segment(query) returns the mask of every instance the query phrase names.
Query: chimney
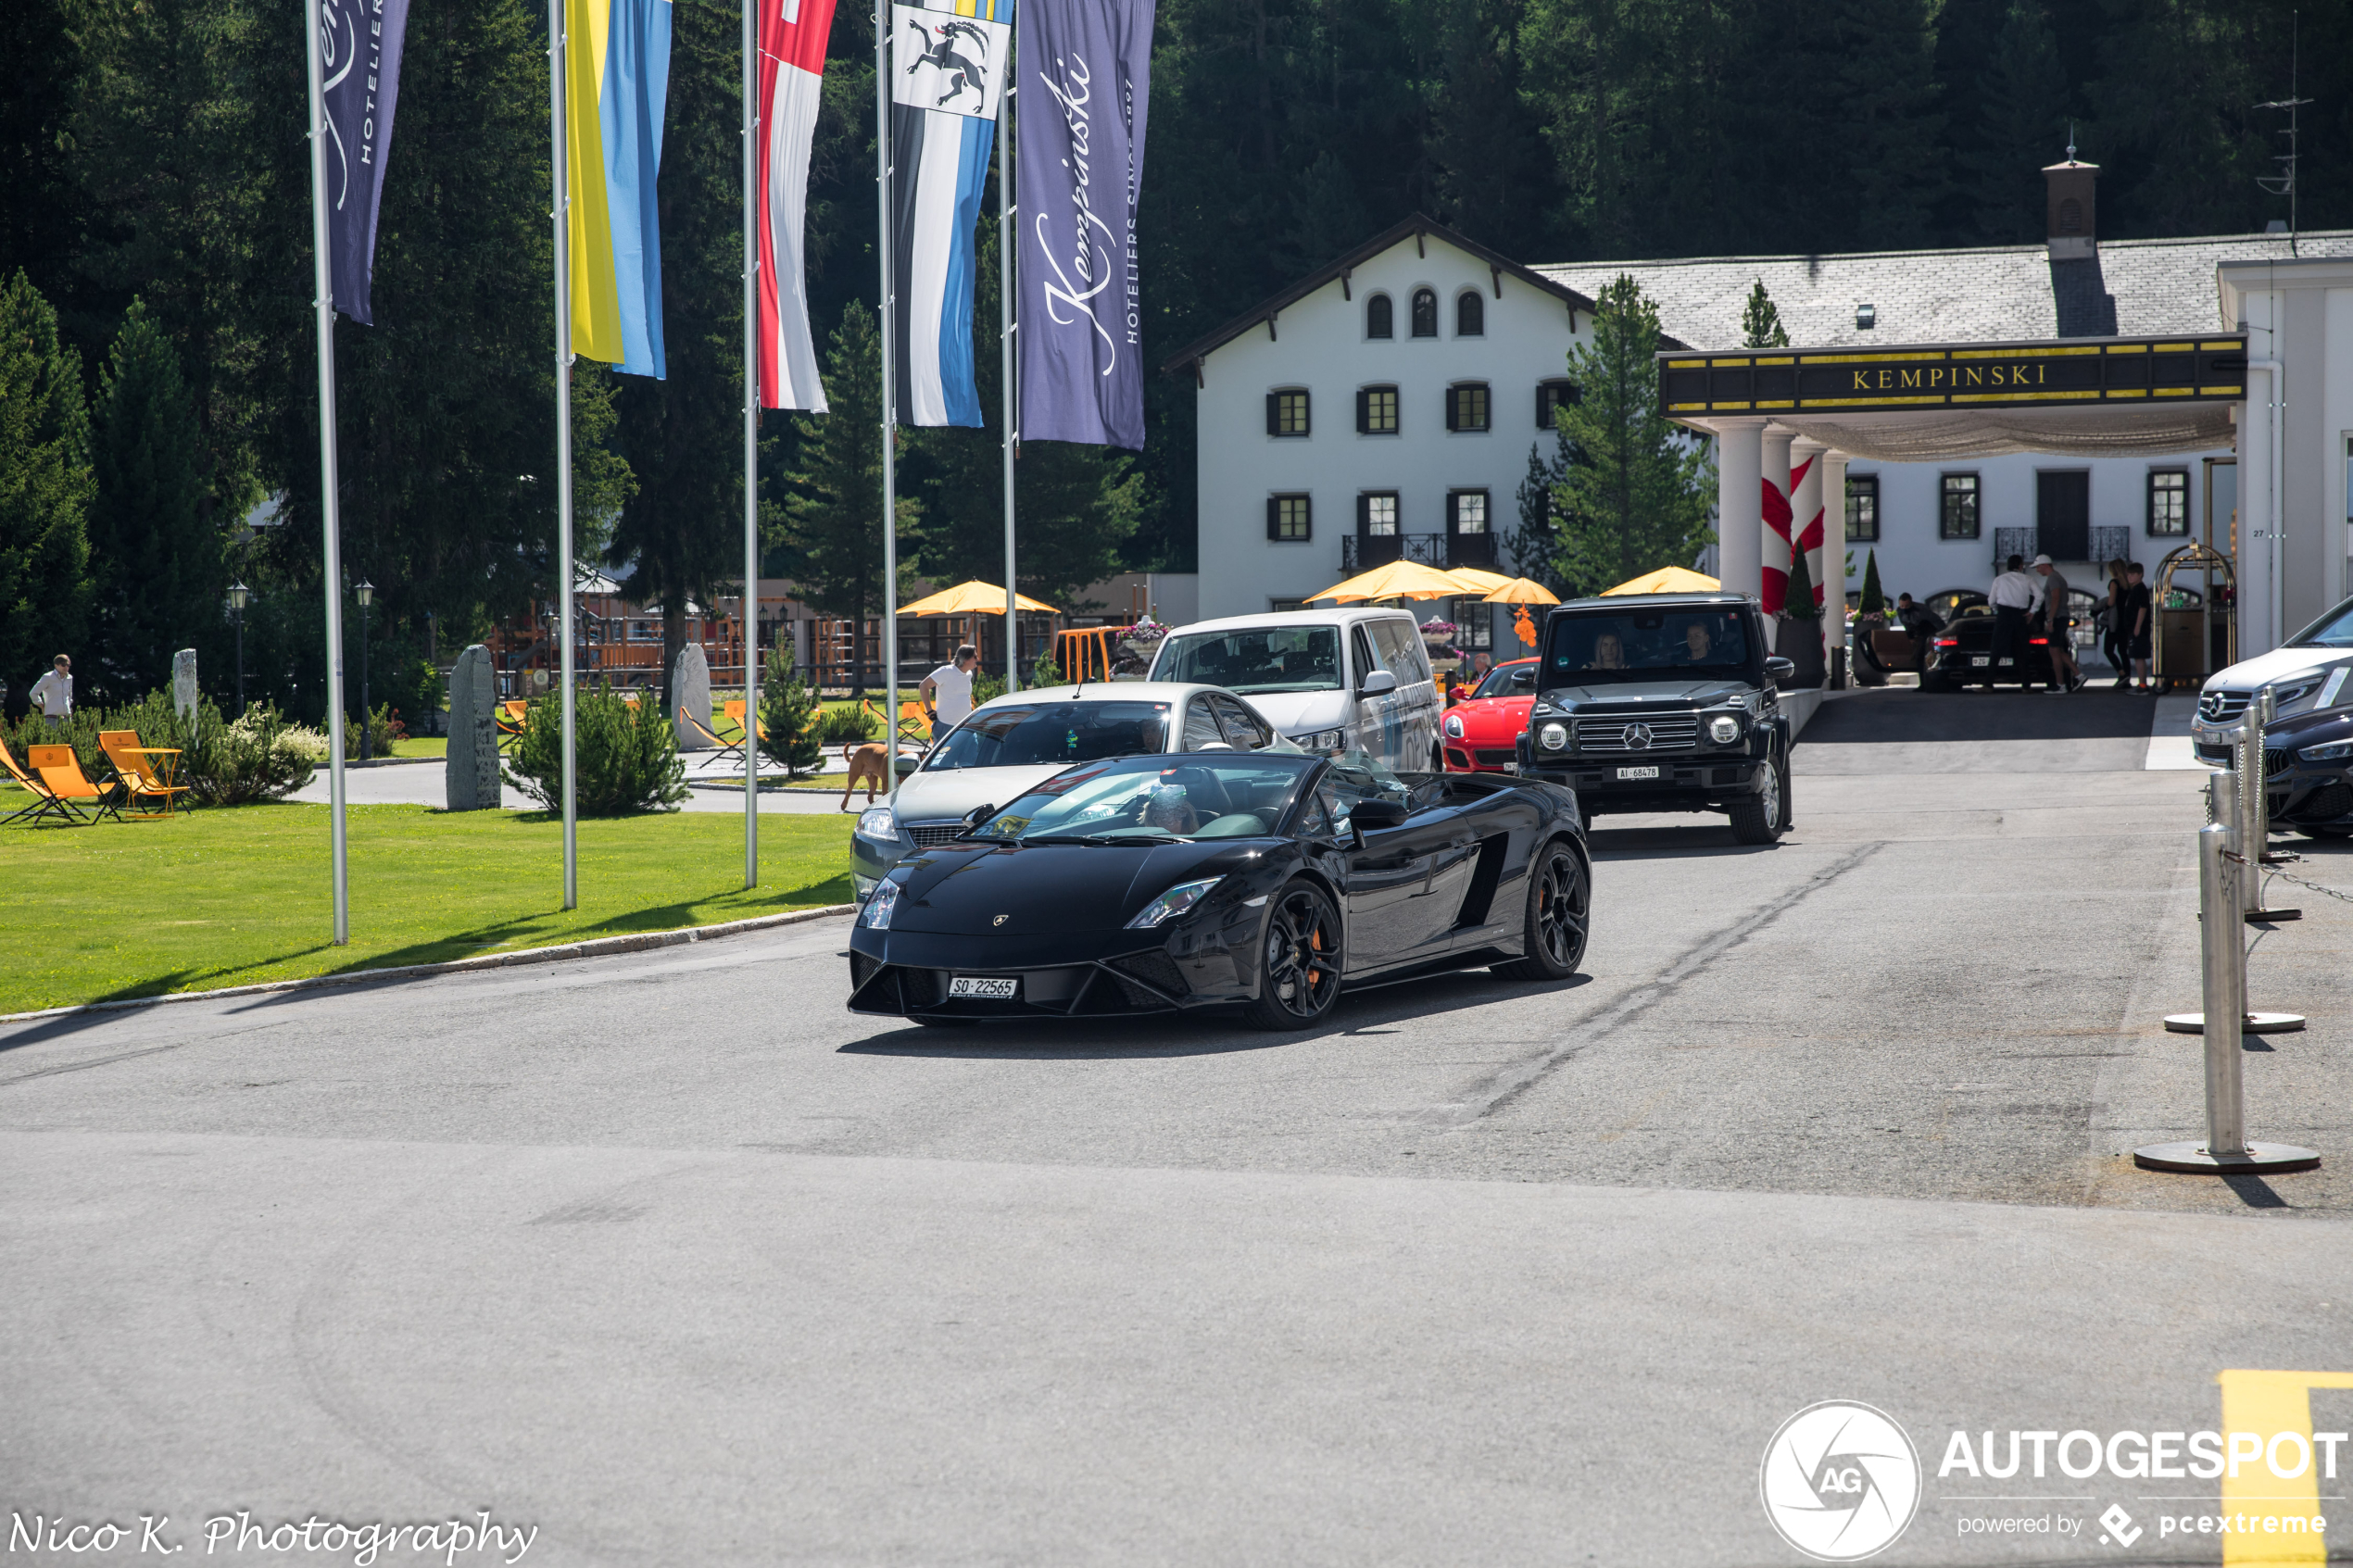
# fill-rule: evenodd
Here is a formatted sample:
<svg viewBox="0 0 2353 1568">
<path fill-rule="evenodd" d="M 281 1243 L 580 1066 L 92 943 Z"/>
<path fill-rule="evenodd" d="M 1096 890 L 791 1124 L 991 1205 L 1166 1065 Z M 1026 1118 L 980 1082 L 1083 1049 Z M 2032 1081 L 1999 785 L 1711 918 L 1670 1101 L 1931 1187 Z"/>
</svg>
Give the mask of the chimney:
<svg viewBox="0 0 2353 1568">
<path fill-rule="evenodd" d="M 2066 161 L 2044 168 L 2046 183 L 2046 228 L 2048 257 L 2051 261 L 2091 260 L 2095 253 L 2096 165 L 2078 161 L 2071 137 Z"/>
</svg>

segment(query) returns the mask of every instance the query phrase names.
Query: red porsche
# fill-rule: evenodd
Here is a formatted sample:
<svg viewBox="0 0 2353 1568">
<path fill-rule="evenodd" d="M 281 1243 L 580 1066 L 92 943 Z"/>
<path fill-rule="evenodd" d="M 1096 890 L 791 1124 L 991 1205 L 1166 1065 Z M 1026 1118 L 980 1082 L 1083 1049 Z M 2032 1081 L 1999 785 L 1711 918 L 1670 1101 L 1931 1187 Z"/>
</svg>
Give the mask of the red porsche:
<svg viewBox="0 0 2353 1568">
<path fill-rule="evenodd" d="M 1535 694 L 1538 659 L 1528 657 L 1496 665 L 1468 697 L 1446 710 L 1441 721 L 1446 771 L 1516 771 L 1516 738 L 1527 730 Z"/>
</svg>

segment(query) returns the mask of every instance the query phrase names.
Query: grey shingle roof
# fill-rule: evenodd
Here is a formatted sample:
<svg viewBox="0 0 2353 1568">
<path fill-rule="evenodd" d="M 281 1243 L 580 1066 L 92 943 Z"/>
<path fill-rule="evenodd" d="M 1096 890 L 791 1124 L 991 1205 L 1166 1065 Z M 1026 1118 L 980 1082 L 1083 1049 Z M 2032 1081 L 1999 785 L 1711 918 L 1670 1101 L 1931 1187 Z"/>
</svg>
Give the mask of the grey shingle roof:
<svg viewBox="0 0 2353 1568">
<path fill-rule="evenodd" d="M 2215 268 L 2224 260 L 2288 259 L 2287 235 L 2246 235 L 2102 242 L 2091 261 L 2051 262 L 2043 245 L 1968 249 L 1881 252 L 1814 257 L 1734 257 L 1535 265 L 1531 270 L 1587 296 L 1596 295 L 1621 273 L 1632 274 L 1660 307 L 1662 330 L 1696 349 L 1738 347 L 1746 299 L 1761 278 L 1795 346 L 1994 341 L 2209 332 L 2228 326 L 2220 320 Z M 2353 257 L 2353 230 L 2297 235 L 2295 256 Z M 1874 304 L 1878 324 L 1868 332 L 1856 327 L 1856 306 Z"/>
</svg>

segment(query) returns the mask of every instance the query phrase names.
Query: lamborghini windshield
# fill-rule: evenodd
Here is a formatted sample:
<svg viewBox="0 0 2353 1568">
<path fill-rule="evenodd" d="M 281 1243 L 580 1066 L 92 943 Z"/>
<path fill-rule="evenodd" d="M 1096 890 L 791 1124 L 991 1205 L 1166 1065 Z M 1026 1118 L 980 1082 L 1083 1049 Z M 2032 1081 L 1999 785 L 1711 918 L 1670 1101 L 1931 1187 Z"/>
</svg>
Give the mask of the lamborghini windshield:
<svg viewBox="0 0 2353 1568">
<path fill-rule="evenodd" d="M 1275 832 L 1303 781 L 1315 770 L 1317 759 L 1304 755 L 1214 753 L 1181 758 L 1135 757 L 1078 767 L 1056 775 L 1002 809 L 971 836 L 994 842 L 1113 844 L 1260 836 Z"/>
</svg>

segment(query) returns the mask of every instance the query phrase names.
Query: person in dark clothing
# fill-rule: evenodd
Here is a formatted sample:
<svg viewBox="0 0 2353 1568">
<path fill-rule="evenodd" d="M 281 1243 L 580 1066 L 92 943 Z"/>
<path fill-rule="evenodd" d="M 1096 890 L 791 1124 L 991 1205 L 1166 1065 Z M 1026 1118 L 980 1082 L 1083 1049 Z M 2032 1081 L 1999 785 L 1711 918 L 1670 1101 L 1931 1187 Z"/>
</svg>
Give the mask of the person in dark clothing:
<svg viewBox="0 0 2353 1568">
<path fill-rule="evenodd" d="M 2123 625 L 2124 652 L 2129 662 L 2128 678 L 2119 683 L 2128 689 L 2155 690 L 2151 671 L 2153 631 L 2153 594 L 2144 580 L 2144 569 L 2139 561 L 2127 564 L 2126 591 L 2120 616 Z"/>
<path fill-rule="evenodd" d="M 1924 605 L 1916 601 L 1908 593 L 1899 595 L 1896 608 L 1896 618 L 1901 627 L 1913 639 L 1913 671 L 1925 675 L 1928 657 L 1935 633 L 1944 629 L 1944 622 Z"/>
<path fill-rule="evenodd" d="M 2123 605 L 2127 591 L 2126 582 L 2127 567 L 2122 559 L 2109 561 L 2107 598 L 2095 616 L 2100 626 L 2102 656 L 2118 673 L 2118 686 L 2123 685 L 2129 665 L 2129 658 L 2124 651 Z"/>
</svg>

